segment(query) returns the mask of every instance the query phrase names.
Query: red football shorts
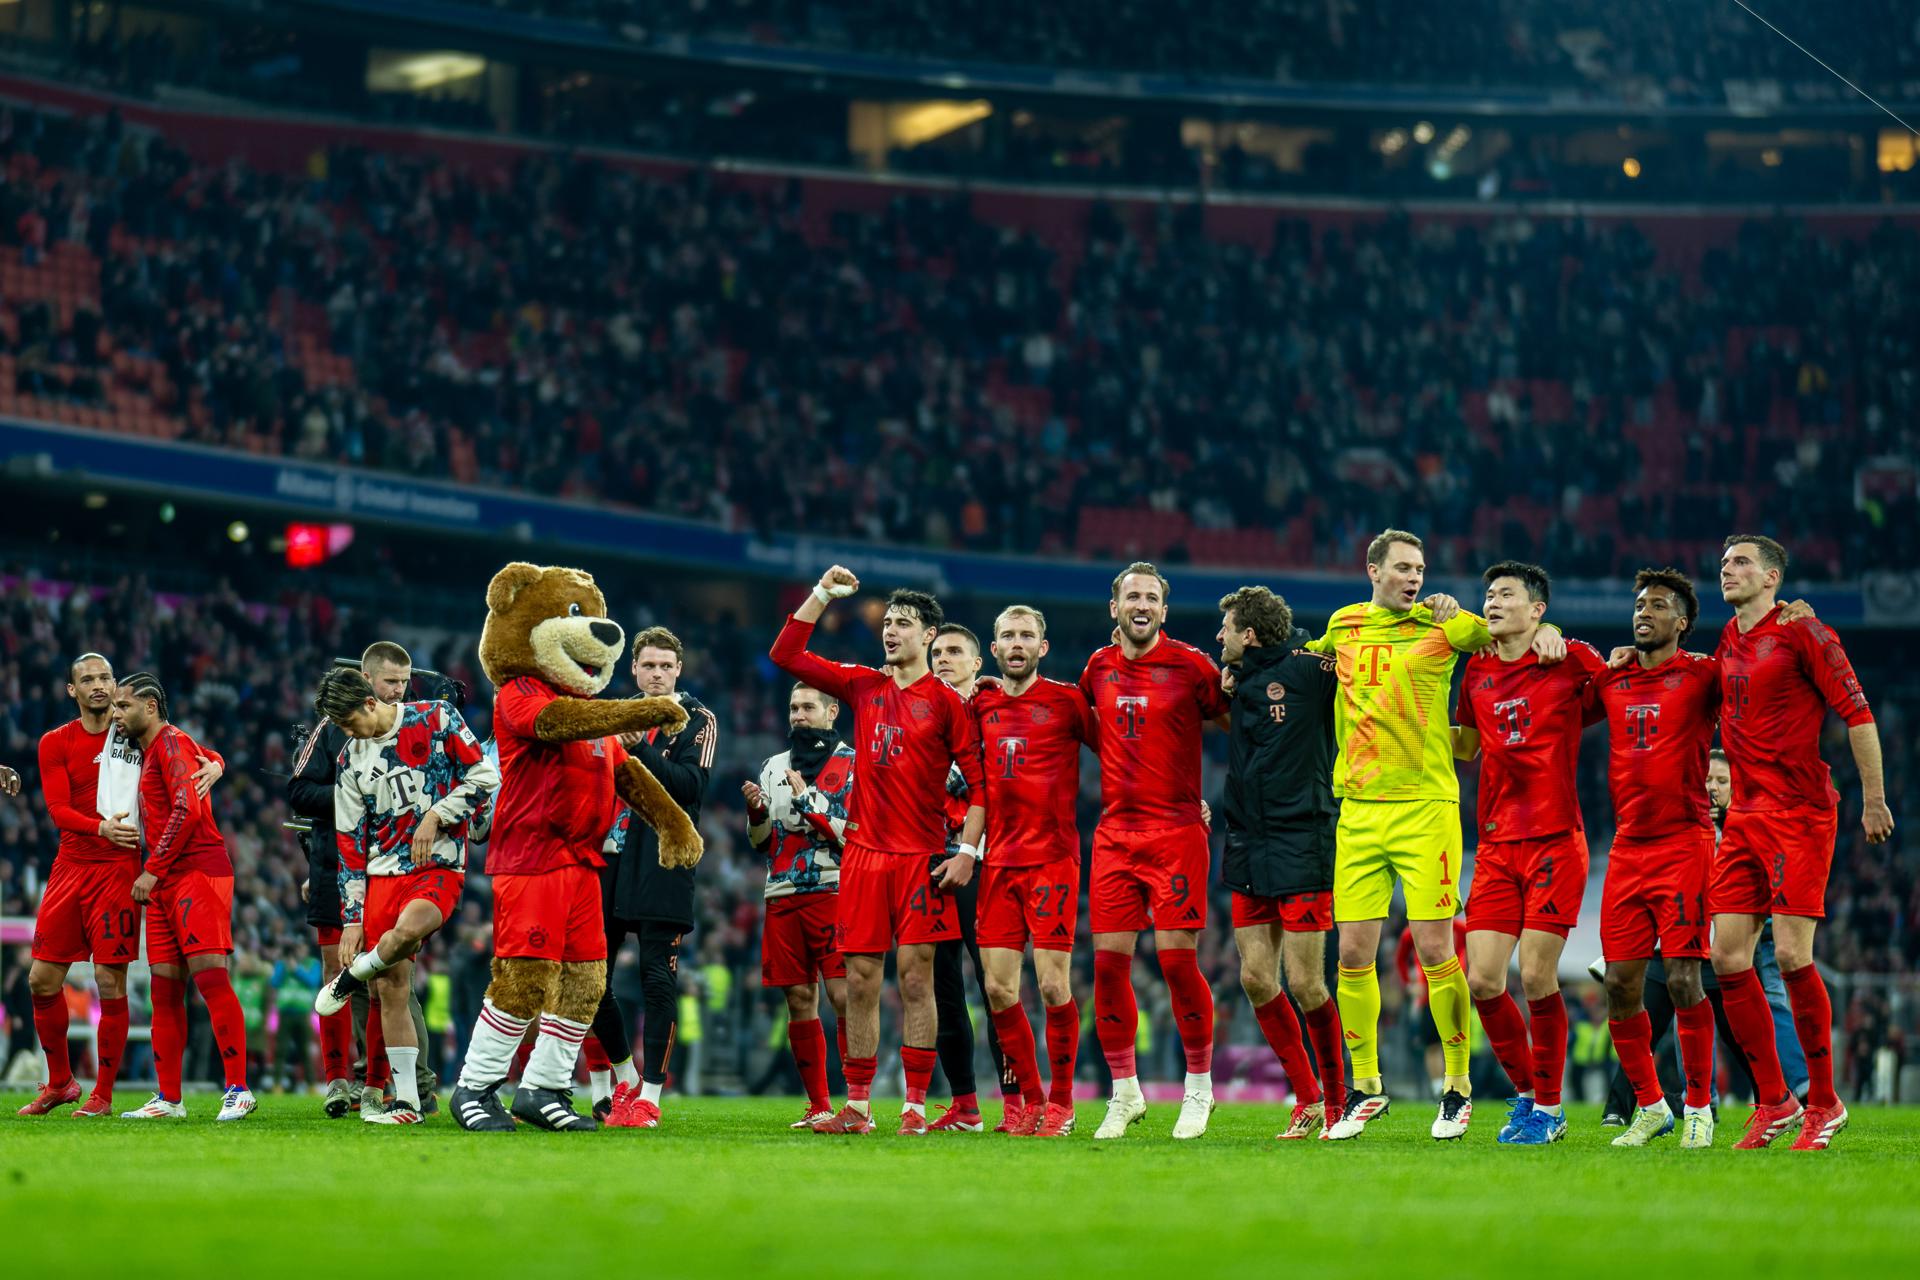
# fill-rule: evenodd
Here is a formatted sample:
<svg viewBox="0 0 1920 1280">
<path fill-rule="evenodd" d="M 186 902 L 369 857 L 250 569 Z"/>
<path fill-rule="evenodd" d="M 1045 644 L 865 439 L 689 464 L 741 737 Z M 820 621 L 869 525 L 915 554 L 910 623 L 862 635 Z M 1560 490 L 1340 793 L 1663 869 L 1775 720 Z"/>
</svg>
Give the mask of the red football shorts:
<svg viewBox="0 0 1920 1280">
<path fill-rule="evenodd" d="M 1234 929 L 1279 923 L 1285 932 L 1327 932 L 1333 928 L 1333 895 L 1331 889 L 1270 897 L 1244 894 L 1236 890 L 1232 896 L 1232 921 Z"/>
<path fill-rule="evenodd" d="M 762 987 L 777 988 L 812 985 L 816 980 L 845 978 L 845 960 L 836 946 L 835 935 L 840 895 L 832 892 L 817 892 L 770 900 L 767 905 L 762 947 Z"/>
<path fill-rule="evenodd" d="M 232 875 L 215 877 L 198 870 L 177 873 L 151 891 L 146 910 L 147 949 L 149 964 L 183 964 L 187 957 L 203 954 L 227 954 L 233 950 L 231 928 Z"/>
<path fill-rule="evenodd" d="M 140 870 L 133 860 L 107 863 L 75 862 L 56 858 L 36 918 L 31 950 L 32 959 L 54 964 L 69 964 L 90 959 L 104 965 L 127 965 L 138 955 L 141 913 L 130 889 Z"/>
<path fill-rule="evenodd" d="M 1070 952 L 1074 945 L 1078 916 L 1081 863 L 1077 856 L 1064 856 L 1040 865 L 1004 866 L 994 863 L 991 852 L 982 867 L 976 919 L 976 941 L 981 948 L 1023 950 L 1030 937 L 1036 949 Z"/>
<path fill-rule="evenodd" d="M 450 918 L 459 901 L 464 883 L 464 872 L 444 867 L 427 867 L 405 875 L 367 877 L 363 917 L 364 945 L 370 949 L 386 932 L 395 927 L 402 912 L 409 903 L 417 900 L 431 903 L 438 911 L 443 924 Z"/>
<path fill-rule="evenodd" d="M 1588 850 L 1584 832 L 1570 831 L 1538 839 L 1490 842 L 1483 840 L 1477 848 L 1466 914 L 1467 932 L 1488 931 L 1517 937 L 1524 930 L 1551 932 L 1565 939 L 1578 919 L 1588 875 Z"/>
<path fill-rule="evenodd" d="M 848 844 L 840 861 L 839 908 L 836 923 L 836 948 L 843 956 L 883 954 L 894 947 L 937 943 L 961 937 L 958 902 L 934 886 L 927 855 L 890 853 L 855 844 Z"/>
<path fill-rule="evenodd" d="M 1706 958 L 1710 952 L 1709 918 L 1706 907 L 1708 882 L 1713 854 L 1713 833 L 1710 827 L 1647 840 L 1616 837 L 1610 853 L 1603 891 L 1600 928 L 1603 955 L 1610 960 L 1650 959 L 1657 949 L 1664 958 Z"/>
<path fill-rule="evenodd" d="M 1818 919 L 1824 917 L 1824 900 L 1837 838 L 1837 810 L 1805 805 L 1795 809 L 1769 812 L 1735 811 L 1728 814 L 1714 863 L 1708 893 L 1708 907 L 1712 914 L 1789 915 Z"/>
<path fill-rule="evenodd" d="M 1207 885 L 1210 855 L 1206 826 L 1195 823 L 1185 826 L 1135 831 L 1114 831 L 1103 825 L 1096 829 L 1093 845 L 1090 911 L 1093 933 L 1137 932 L 1150 926 L 1162 930 L 1204 930 L 1207 917 Z"/>
<path fill-rule="evenodd" d="M 321 946 L 337 946 L 342 941 L 343 931 L 342 926 L 316 926 L 317 939 Z"/>
<path fill-rule="evenodd" d="M 530 958 L 569 963 L 606 960 L 606 941 L 602 918 L 600 879 L 596 868 L 577 863 L 541 873 L 495 875 L 492 879 L 495 907 L 494 954 L 500 958 Z"/>
</svg>

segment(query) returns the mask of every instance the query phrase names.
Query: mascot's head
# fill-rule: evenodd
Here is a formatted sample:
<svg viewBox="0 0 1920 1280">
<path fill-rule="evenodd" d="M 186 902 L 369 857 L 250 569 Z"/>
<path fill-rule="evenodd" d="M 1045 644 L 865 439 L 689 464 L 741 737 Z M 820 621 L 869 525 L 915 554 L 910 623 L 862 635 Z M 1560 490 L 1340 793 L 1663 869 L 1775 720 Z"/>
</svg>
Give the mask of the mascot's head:
<svg viewBox="0 0 1920 1280">
<path fill-rule="evenodd" d="M 590 697 L 605 689 L 624 650 L 623 629 L 606 618 L 605 599 L 590 575 L 580 570 L 515 562 L 497 572 L 487 591 L 488 612 L 478 649 L 482 668 L 497 687 L 521 675 L 536 675 L 563 692 Z"/>
</svg>

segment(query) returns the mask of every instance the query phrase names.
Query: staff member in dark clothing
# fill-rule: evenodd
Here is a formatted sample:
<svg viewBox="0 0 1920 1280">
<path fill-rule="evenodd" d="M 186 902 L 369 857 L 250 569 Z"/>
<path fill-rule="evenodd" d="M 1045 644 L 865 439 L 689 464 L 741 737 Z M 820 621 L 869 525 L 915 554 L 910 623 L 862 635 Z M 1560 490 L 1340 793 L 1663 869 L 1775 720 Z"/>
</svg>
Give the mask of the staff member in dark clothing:
<svg viewBox="0 0 1920 1280">
<path fill-rule="evenodd" d="M 331 983 L 348 959 L 339 953 L 342 926 L 338 859 L 334 816 L 334 787 L 337 761 L 347 742 L 346 733 L 328 721 L 315 726 L 300 748 L 288 786 L 289 807 L 310 821 L 312 829 L 301 838 L 310 871 L 305 893 L 308 923 L 317 929 L 325 983 Z M 367 997 L 363 991 L 355 995 L 350 1012 L 320 1019 L 322 1055 L 328 1082 L 324 1103 L 325 1115 L 338 1119 L 363 1106 L 381 1107 L 380 1090 L 370 1081 L 356 1094 L 352 1078 L 367 1081 L 366 1069 L 372 1065 L 376 1082 L 381 1078 L 381 1064 L 366 1062 Z M 359 666 L 382 702 L 393 704 L 407 700 L 413 677 L 412 658 L 405 648 L 391 641 L 377 641 L 364 652 Z M 437 1112 L 437 1077 L 432 1069 L 423 1014 L 416 996 L 410 993 L 409 1004 L 420 1050 L 416 1079 L 424 1116 Z M 362 1059 L 351 1064 L 357 1040 L 363 1048 Z"/>
<path fill-rule="evenodd" d="M 595 1101 L 594 1110 L 610 1127 L 658 1127 L 660 1100 L 676 1038 L 678 1001 L 677 979 L 680 944 L 694 925 L 694 870 L 660 867 L 657 835 L 648 825 L 631 823 L 631 812 L 621 805 L 607 840 L 608 862 L 601 875 L 609 972 L 628 936 L 636 938 L 644 1013 L 642 1055 L 637 1074 L 632 1063 L 630 1021 L 608 983 L 591 1028 L 617 1081 L 610 1096 Z M 713 712 L 676 688 L 685 653 L 681 642 L 668 628 L 655 626 L 640 631 L 634 638 L 632 670 L 640 696 L 675 697 L 688 713 L 688 725 L 670 739 L 654 731 L 622 739 L 627 751 L 652 773 L 696 825 L 716 756 L 718 732 Z"/>
<path fill-rule="evenodd" d="M 1346 1095 L 1339 1012 L 1325 982 L 1326 937 L 1332 928 L 1336 813 L 1331 784 L 1334 749 L 1334 698 L 1338 685 L 1334 660 L 1303 649 L 1306 633 L 1295 633 L 1290 607 L 1265 587 L 1248 586 L 1220 599 L 1223 684 L 1230 692 L 1229 768 L 1222 811 L 1225 836 L 1223 879 L 1233 891 L 1233 918 L 1243 986 L 1262 1031 L 1296 1091 L 1297 1101 L 1283 1139 L 1307 1139 L 1339 1119 Z M 1320 1074 L 1317 1081 L 1288 992 L 1305 1014 Z M 1287 991 L 1280 990 L 1283 966 Z"/>
</svg>

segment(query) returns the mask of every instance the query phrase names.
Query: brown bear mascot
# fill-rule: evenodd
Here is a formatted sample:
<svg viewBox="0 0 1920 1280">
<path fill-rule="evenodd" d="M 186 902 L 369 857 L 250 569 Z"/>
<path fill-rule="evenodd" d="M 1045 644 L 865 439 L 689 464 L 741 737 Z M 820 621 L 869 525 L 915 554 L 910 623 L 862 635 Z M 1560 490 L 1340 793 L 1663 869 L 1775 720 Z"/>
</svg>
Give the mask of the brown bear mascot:
<svg viewBox="0 0 1920 1280">
<path fill-rule="evenodd" d="M 598 870 L 602 840 L 618 798 L 657 832 L 662 866 L 693 866 L 703 854 L 695 827 L 654 777 L 620 747 L 617 735 L 660 727 L 673 734 L 686 724 L 686 714 L 673 699 L 594 700 L 610 680 L 626 639 L 620 627 L 606 618 L 605 599 L 590 575 L 577 569 L 509 563 L 487 588 L 488 612 L 479 647 L 480 664 L 496 688 L 494 723 L 501 775 L 486 862 L 496 903 L 492 977 L 452 1099 L 456 1123 L 469 1131 L 512 1131 L 516 1119 L 551 1130 L 591 1130 L 596 1121 L 572 1110 L 570 1091 L 575 1061 L 607 980 Z M 538 1022 L 538 1035 L 509 1114 L 496 1095 L 526 1030 Z"/>
</svg>

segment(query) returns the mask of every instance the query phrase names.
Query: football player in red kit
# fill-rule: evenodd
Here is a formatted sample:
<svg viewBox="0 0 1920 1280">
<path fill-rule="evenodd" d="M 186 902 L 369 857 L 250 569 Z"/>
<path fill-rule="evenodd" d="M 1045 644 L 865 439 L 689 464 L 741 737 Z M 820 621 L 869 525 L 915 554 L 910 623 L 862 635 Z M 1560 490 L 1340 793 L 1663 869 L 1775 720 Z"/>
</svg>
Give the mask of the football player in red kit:
<svg viewBox="0 0 1920 1280">
<path fill-rule="evenodd" d="M 1863 792 L 1862 823 L 1868 843 L 1885 843 L 1894 826 L 1886 795 L 1879 737 L 1866 696 L 1835 633 L 1817 620 L 1784 623 L 1776 597 L 1788 562 L 1785 548 L 1767 536 L 1740 534 L 1726 539 L 1721 562 L 1721 595 L 1735 609 L 1716 650 L 1721 679 L 1721 740 L 1734 774 L 1733 797 L 1708 890 L 1708 909 L 1713 918 L 1712 958 L 1728 1022 L 1752 1071 L 1758 1104 L 1736 1149 L 1762 1148 L 1795 1125 L 1801 1127 L 1794 1150 L 1823 1150 L 1849 1120 L 1833 1084 L 1831 1004 L 1813 959 L 1813 943 L 1835 850 L 1838 796 L 1820 752 L 1821 729 L 1830 710 L 1844 721 Z M 1783 1081 L 1769 1006 L 1753 964 L 1754 950 L 1767 916 L 1772 915 L 1777 954 L 1809 1070 L 1809 1091 L 1805 1111 Z"/>
<path fill-rule="evenodd" d="M 152 1046 L 159 1086 L 149 1103 L 122 1116 L 145 1119 L 185 1117 L 180 1081 L 187 1026 L 185 980 L 189 974 L 207 1006 L 226 1085 L 217 1121 L 241 1120 L 256 1107 L 246 1082 L 247 1051 L 244 1016 L 227 971 L 231 942 L 233 866 L 206 797 L 194 784 L 195 763 L 203 754 L 189 735 L 168 723 L 166 693 L 154 676 L 138 672 L 116 686 L 113 715 L 122 732 L 142 748 L 140 812 L 146 856 L 131 895 L 145 906 L 146 948 L 152 975 Z"/>
<path fill-rule="evenodd" d="M 958 915 L 946 891 L 973 876 L 985 823 L 979 742 L 959 693 L 930 673 L 927 650 L 945 619 L 935 598 L 923 592 L 898 590 L 889 597 L 881 629 L 884 669 L 831 662 L 806 651 L 814 626 L 831 600 L 854 594 L 860 586 L 852 572 L 837 564 L 828 570 L 784 626 L 770 652 L 774 664 L 795 678 L 853 708 L 858 784 L 852 793 L 841 864 L 837 944 L 846 961 L 848 1013 L 848 1104 L 816 1133 L 871 1133 L 870 1098 L 879 1040 L 879 1005 L 886 953 L 897 945 L 906 1097 L 899 1134 L 928 1133 L 924 1100 L 934 1067 L 937 1022 L 931 990 L 934 945 L 960 936 Z M 947 844 L 946 781 L 951 765 L 959 766 L 971 796 L 957 851 L 930 876 L 927 861 Z"/>
<path fill-rule="evenodd" d="M 1543 665 L 1531 649 L 1550 599 L 1550 577 L 1538 566 L 1507 560 L 1487 569 L 1484 614 L 1494 647 L 1468 659 L 1457 705 L 1456 758 L 1482 758 L 1478 795 L 1478 843 L 1466 916 L 1469 989 L 1495 1052 L 1518 1094 L 1498 1141 L 1536 1146 L 1560 1140 L 1567 1128 L 1561 1101 L 1568 1033 L 1567 1015 L 1558 980 L 1558 960 L 1579 913 L 1587 878 L 1588 855 L 1576 775 L 1586 684 L 1606 665 L 1598 652 L 1582 642 L 1568 642 L 1565 661 Z M 1532 1025 L 1530 1033 L 1507 989 L 1508 968 L 1517 947 Z"/>
<path fill-rule="evenodd" d="M 1229 705 L 1219 670 L 1207 653 L 1163 634 L 1169 585 L 1154 565 L 1137 561 L 1114 578 L 1110 603 L 1117 639 L 1090 657 L 1078 686 L 1096 714 L 1102 809 L 1093 844 L 1090 913 L 1095 949 L 1096 1030 L 1113 1076 L 1113 1094 L 1095 1139 L 1117 1139 L 1146 1114 L 1134 1057 L 1138 1013 L 1130 973 L 1138 932 L 1151 927 L 1187 1062 L 1183 1104 L 1171 1136 L 1184 1140 L 1204 1135 L 1214 1103 L 1211 1083 L 1214 999 L 1195 957 L 1198 935 L 1206 926 L 1209 843 L 1201 806 L 1201 727 L 1226 715 Z"/>
</svg>

